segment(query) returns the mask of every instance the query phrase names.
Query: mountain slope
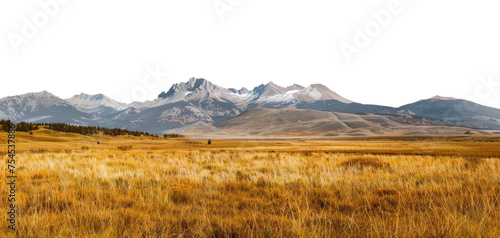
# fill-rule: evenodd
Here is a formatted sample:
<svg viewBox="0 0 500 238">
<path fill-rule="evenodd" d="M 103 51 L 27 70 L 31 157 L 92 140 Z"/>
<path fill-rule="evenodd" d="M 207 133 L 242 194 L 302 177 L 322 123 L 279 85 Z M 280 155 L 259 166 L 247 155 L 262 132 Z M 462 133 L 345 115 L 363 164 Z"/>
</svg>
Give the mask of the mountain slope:
<svg viewBox="0 0 500 238">
<path fill-rule="evenodd" d="M 92 95 L 81 93 L 65 100 L 81 111 L 91 114 L 104 115 L 112 114 L 125 109 L 128 108 L 128 105 L 124 103 L 121 103 L 106 96 L 102 94 Z"/>
<path fill-rule="evenodd" d="M 400 109 L 406 110 L 410 114 L 418 116 L 447 122 L 450 125 L 461 126 L 478 129 L 493 129 L 497 130 L 500 129 L 500 109 L 492 108 L 468 101 L 459 99 L 452 99 L 448 98 L 444 99 L 435 97 L 430 99 L 420 100 L 420 101 L 402 106 Z"/>
<path fill-rule="evenodd" d="M 347 103 L 348 104 L 353 102 L 349 100 L 332 91 L 328 88 L 325 86 L 321 84 L 313 84 L 305 88 L 304 88 L 296 93 L 295 97 L 301 101 L 305 101 L 328 100 L 336 100 L 343 103 Z"/>
<path fill-rule="evenodd" d="M 354 113 L 365 114 L 369 113 L 386 115 L 391 114 L 395 115 L 398 114 L 398 110 L 395 108 L 386 106 L 372 105 L 356 103 L 352 102 L 353 103 L 346 103 L 336 100 L 319 100 L 312 102 L 301 102 L 296 104 L 296 109 L 311 109 L 315 110 L 337 112 Z"/>
<path fill-rule="evenodd" d="M 5 119 L 9 119 L 15 121 L 38 122 L 56 122 L 69 123 L 81 125 L 91 125 L 94 116 L 79 110 L 64 100 L 46 91 L 41 92 L 24 94 L 22 95 L 7 97 L 0 99 L 0 116 Z"/>
<path fill-rule="evenodd" d="M 414 134 L 452 134 L 461 135 L 469 130 L 465 128 L 444 126 L 430 126 L 423 124 L 420 126 L 402 124 L 395 121 L 389 116 L 373 115 L 360 115 L 347 113 L 329 112 L 325 112 L 313 110 L 293 109 L 292 108 L 280 109 L 254 108 L 249 110 L 235 118 L 219 124 L 216 126 L 222 130 L 236 134 L 247 133 L 248 135 L 277 136 L 356 136 L 383 135 L 388 135 L 397 134 L 401 135 Z"/>
<path fill-rule="evenodd" d="M 201 121 L 200 121 L 193 124 L 179 128 L 164 131 L 164 133 L 169 134 L 177 134 L 190 135 L 194 135 L 211 134 L 221 132 L 222 130 L 214 126 Z"/>
<path fill-rule="evenodd" d="M 125 110 L 105 117 L 101 120 L 103 126 L 112 128 L 114 127 L 126 129 L 134 131 L 143 131 L 156 134 L 161 134 L 165 131 L 171 129 L 178 128 L 198 122 L 204 122 L 209 124 L 213 124 L 213 120 L 209 115 L 192 104 L 184 101 L 179 101 L 177 102 L 155 107 L 139 109 L 131 108 Z"/>
</svg>

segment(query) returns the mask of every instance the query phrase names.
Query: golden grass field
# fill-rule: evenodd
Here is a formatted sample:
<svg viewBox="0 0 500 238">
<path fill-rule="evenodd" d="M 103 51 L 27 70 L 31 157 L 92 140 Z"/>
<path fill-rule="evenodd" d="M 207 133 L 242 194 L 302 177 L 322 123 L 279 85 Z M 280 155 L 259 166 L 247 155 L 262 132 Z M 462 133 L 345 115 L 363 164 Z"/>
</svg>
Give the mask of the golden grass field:
<svg viewBox="0 0 500 238">
<path fill-rule="evenodd" d="M 500 137 L 395 137 L 336 139 L 240 140 L 214 140 L 211 146 L 206 141 L 185 138 L 171 139 L 144 137 L 137 138 L 125 136 L 114 137 L 98 135 L 90 136 L 63 133 L 40 129 L 30 136 L 26 133 L 17 132 L 18 183 L 16 192 L 18 211 L 17 231 L 13 232 L 7 229 L 7 186 L 5 180 L 0 184 L 0 211 L 4 214 L 0 222 L 0 237 L 500 237 Z M 4 159 L 1 167 L 5 172 L 7 163 L 7 133 L 0 133 L 0 153 Z"/>
</svg>

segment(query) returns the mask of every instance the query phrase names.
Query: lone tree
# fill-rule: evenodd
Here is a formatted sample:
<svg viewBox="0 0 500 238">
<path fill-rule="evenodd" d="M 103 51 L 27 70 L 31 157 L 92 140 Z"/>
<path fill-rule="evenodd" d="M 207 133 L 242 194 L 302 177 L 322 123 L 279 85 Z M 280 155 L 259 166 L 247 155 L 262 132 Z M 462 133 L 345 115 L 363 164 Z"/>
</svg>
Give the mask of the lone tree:
<svg viewBox="0 0 500 238">
<path fill-rule="evenodd" d="M 210 145 L 212 143 L 210 139 L 208 141 L 208 145 Z"/>
</svg>

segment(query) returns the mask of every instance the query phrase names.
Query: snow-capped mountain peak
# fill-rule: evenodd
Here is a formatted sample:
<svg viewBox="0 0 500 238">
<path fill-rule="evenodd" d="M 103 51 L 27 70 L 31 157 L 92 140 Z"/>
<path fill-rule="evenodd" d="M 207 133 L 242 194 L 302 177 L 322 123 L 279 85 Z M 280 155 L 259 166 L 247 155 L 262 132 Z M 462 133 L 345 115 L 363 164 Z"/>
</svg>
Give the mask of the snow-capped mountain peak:
<svg viewBox="0 0 500 238">
<path fill-rule="evenodd" d="M 186 100 L 198 100 L 204 98 L 214 98 L 222 100 L 228 100 L 236 102 L 261 102 L 259 103 L 272 102 L 313 101 L 334 99 L 346 103 L 351 103 L 351 101 L 344 98 L 329 89 L 325 86 L 320 84 L 314 84 L 306 87 L 296 84 L 285 87 L 280 86 L 271 81 L 271 82 L 257 86 L 251 90 L 244 88 L 238 90 L 234 88 L 224 88 L 216 85 L 205 79 L 190 78 L 188 82 L 175 84 L 166 92 L 162 92 L 155 101 L 147 104 L 147 107 L 163 105 L 169 103 Z"/>
</svg>

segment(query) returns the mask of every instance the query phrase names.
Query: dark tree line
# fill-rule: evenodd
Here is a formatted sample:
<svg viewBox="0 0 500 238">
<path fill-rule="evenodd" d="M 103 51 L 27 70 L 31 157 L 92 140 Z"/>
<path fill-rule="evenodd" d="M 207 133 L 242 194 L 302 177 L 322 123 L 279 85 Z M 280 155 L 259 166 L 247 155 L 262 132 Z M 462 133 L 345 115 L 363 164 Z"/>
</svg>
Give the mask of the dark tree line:
<svg viewBox="0 0 500 238">
<path fill-rule="evenodd" d="M 16 131 L 27 132 L 38 129 L 38 125 L 31 123 L 23 122 L 19 122 L 21 123 L 16 124 Z M 0 120 L 1 130 L 7 132 L 9 131 L 10 126 L 12 122 L 9 120 Z"/>
<path fill-rule="evenodd" d="M 65 123 L 33 123 L 21 122 L 16 124 L 17 131 L 26 132 L 38 130 L 41 125 L 49 129 L 62 132 L 71 133 L 75 133 L 85 135 L 90 135 L 99 134 L 115 136 L 121 135 L 144 136 L 150 136 L 158 138 L 158 135 L 150 134 L 148 132 L 130 131 L 129 130 L 116 128 L 110 129 L 102 127 L 92 126 L 83 126 L 73 125 Z M 9 120 L 0 120 L 1 130 L 8 132 L 10 126 L 12 122 Z M 164 134 L 164 138 L 170 138 L 183 137 L 183 135 L 175 134 Z"/>
<path fill-rule="evenodd" d="M 70 133 L 75 133 L 84 135 L 88 135 L 101 134 L 114 136 L 123 135 L 127 135 L 140 136 L 142 135 L 147 136 L 151 135 L 146 132 L 130 131 L 129 130 L 116 128 L 110 129 L 102 127 L 92 126 L 80 126 L 63 123 L 49 123 L 43 125 L 47 126 L 47 128 L 52 130 Z"/>
<path fill-rule="evenodd" d="M 163 134 L 164 138 L 174 138 L 185 137 L 184 135 L 178 134 L 164 134 L 164 136 Z"/>
<path fill-rule="evenodd" d="M 1 130 L 7 132 L 9 131 L 9 129 L 11 122 L 10 120 L 0 120 L 0 122 Z"/>
</svg>

